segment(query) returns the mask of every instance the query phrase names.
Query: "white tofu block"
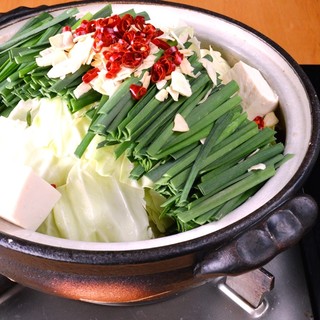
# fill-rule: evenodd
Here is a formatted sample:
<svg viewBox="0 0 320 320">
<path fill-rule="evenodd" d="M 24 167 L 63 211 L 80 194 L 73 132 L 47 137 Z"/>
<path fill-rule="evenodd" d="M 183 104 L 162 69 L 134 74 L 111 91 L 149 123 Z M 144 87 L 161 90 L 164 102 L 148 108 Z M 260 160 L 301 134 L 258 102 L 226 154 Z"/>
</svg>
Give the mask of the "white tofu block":
<svg viewBox="0 0 320 320">
<path fill-rule="evenodd" d="M 260 71 L 240 61 L 235 64 L 223 77 L 223 82 L 226 83 L 233 79 L 238 83 L 239 87 L 239 94 L 242 99 L 242 106 L 245 112 L 246 111 L 248 115 L 248 119 L 253 120 L 257 116 L 264 116 L 268 113 L 276 109 L 279 100 L 277 95 L 269 85 L 260 72 Z"/>
<path fill-rule="evenodd" d="M 32 168 L 25 166 L 13 166 L 11 167 L 2 165 L 0 169 L 0 192 L 1 196 L 0 207 L 0 217 L 23 228 L 35 231 L 47 217 L 57 201 L 58 201 L 61 195 L 54 187 L 33 172 Z"/>
</svg>

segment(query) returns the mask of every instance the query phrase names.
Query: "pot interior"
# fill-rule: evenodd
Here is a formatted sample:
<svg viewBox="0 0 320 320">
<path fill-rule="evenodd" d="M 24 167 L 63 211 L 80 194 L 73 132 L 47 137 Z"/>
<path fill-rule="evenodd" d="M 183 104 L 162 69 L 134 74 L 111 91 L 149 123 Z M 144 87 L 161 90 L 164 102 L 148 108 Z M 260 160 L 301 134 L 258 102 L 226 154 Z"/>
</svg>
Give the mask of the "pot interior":
<svg viewBox="0 0 320 320">
<path fill-rule="evenodd" d="M 205 44 L 209 44 L 222 52 L 224 57 L 232 65 L 239 59 L 256 68 L 259 69 L 279 97 L 281 110 L 286 126 L 285 153 L 291 153 L 295 156 L 280 168 L 272 179 L 268 181 L 262 189 L 253 197 L 240 207 L 218 222 L 211 223 L 190 231 L 162 238 L 136 242 L 110 243 L 98 243 L 74 241 L 55 238 L 20 228 L 1 219 L 0 224 L 0 230 L 9 235 L 52 246 L 79 249 L 104 251 L 133 250 L 160 247 L 190 240 L 213 233 L 224 228 L 230 228 L 238 221 L 247 217 L 284 190 L 289 181 L 296 175 L 303 163 L 309 148 L 313 128 L 311 112 L 311 104 L 306 87 L 289 56 L 271 42 L 248 28 L 232 20 L 213 13 L 170 4 L 120 3 L 114 2 L 113 7 L 114 13 L 122 12 L 134 7 L 139 11 L 147 11 L 151 18 L 151 22 L 155 25 L 161 27 L 175 26 L 181 24 L 186 24 L 193 27 L 198 38 Z M 89 4 L 79 3 L 77 5 L 81 12 L 95 12 L 106 3 L 93 3 Z M 12 22 L 2 29 L 2 34 L 11 34 L 23 24 L 23 19 L 17 22 Z M 54 7 L 50 10 L 56 15 L 66 8 L 66 4 L 62 7 Z"/>
</svg>

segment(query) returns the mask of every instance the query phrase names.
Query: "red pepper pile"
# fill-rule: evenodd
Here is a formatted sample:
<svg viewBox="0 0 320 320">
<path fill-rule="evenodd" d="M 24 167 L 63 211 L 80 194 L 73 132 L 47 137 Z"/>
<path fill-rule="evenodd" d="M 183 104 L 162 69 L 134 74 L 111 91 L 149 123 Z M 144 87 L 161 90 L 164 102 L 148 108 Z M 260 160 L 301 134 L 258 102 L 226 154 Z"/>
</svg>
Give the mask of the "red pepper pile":
<svg viewBox="0 0 320 320">
<path fill-rule="evenodd" d="M 140 66 L 150 53 L 150 42 L 164 50 L 163 54 L 151 69 L 151 81 L 155 83 L 164 79 L 174 71 L 176 67 L 181 63 L 183 56 L 175 46 L 171 46 L 164 41 L 158 38 L 164 33 L 151 24 L 146 22 L 144 17 L 139 15 L 134 17 L 128 13 L 123 16 L 115 15 L 109 17 L 91 21 L 83 20 L 80 26 L 74 32 L 74 36 L 78 36 L 91 34 L 94 39 L 93 50 L 103 54 L 107 71 L 106 77 L 111 79 L 116 77 L 122 67 L 131 68 L 136 68 Z M 86 73 L 82 78 L 83 82 L 88 83 L 96 77 L 99 72 L 99 68 L 93 68 Z M 146 92 L 140 85 L 135 85 L 130 88 L 132 94 L 135 99 L 140 99 Z M 66 27 L 63 31 L 69 31 Z"/>
</svg>

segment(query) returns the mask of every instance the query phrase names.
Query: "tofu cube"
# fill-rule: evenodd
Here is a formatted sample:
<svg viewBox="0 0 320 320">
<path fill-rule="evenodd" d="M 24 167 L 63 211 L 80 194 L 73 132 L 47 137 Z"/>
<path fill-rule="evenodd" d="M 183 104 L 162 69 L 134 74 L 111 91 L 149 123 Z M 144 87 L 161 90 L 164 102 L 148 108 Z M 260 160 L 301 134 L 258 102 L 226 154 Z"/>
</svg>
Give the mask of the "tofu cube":
<svg viewBox="0 0 320 320">
<path fill-rule="evenodd" d="M 279 99 L 277 95 L 270 86 L 264 78 L 260 72 L 260 71 L 240 61 L 235 64 L 223 77 L 223 83 L 226 83 L 232 80 L 234 80 L 238 83 L 239 87 L 239 94 L 242 99 L 242 106 L 245 112 L 246 111 L 248 115 L 248 119 L 253 120 L 257 116 L 264 116 L 268 113 L 274 111 L 278 105 Z"/>
<path fill-rule="evenodd" d="M 33 171 L 32 168 L 25 166 L 15 166 L 11 168 L 7 166 L 1 166 L 0 173 L 0 192 L 1 196 L 0 207 L 0 217 L 23 228 L 34 231 L 39 227 L 49 214 L 61 195 L 57 190 Z"/>
</svg>

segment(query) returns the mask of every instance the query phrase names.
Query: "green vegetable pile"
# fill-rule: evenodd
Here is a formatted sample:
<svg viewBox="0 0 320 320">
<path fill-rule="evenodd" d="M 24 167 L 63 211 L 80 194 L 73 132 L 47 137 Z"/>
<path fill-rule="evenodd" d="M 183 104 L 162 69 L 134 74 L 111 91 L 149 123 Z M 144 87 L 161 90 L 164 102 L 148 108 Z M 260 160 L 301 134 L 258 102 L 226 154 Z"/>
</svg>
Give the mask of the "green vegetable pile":
<svg viewBox="0 0 320 320">
<path fill-rule="evenodd" d="M 156 84 L 152 84 L 145 95 L 139 100 L 133 99 L 130 93 L 130 85 L 139 83 L 141 78 L 132 76 L 124 81 L 113 95 L 109 97 L 92 89 L 77 99 L 73 92 L 90 66 L 84 65 L 76 72 L 67 76 L 63 79 L 52 79 L 46 76 L 50 67 L 39 67 L 35 61 L 40 52 L 49 46 L 49 38 L 60 32 L 64 26 L 71 25 L 73 30 L 82 22 L 74 17 L 78 9 L 70 9 L 55 17 L 47 13 L 43 13 L 27 22 L 10 40 L 0 46 L 0 75 L 1 115 L 5 116 L 9 114 L 19 101 L 43 97 L 50 98 L 61 96 L 67 103 L 72 114 L 86 107 L 85 117 L 90 118 L 90 124 L 87 132 L 75 153 L 80 159 L 96 135 L 103 138 L 96 148 L 108 148 L 112 145 L 116 159 L 124 155 L 135 165 L 130 174 L 131 179 L 149 179 L 150 188 L 166 199 L 161 205 L 161 218 L 171 219 L 173 223 L 167 233 L 185 231 L 222 218 L 247 200 L 270 178 L 275 174 L 277 168 L 291 156 L 283 154 L 284 148 L 282 143 L 277 142 L 275 130 L 270 128 L 259 128 L 255 122 L 248 119 L 241 106 L 241 98 L 237 93 L 239 88 L 235 80 L 223 85 L 219 79 L 217 85 L 213 83 L 205 68 L 194 55 L 188 58 L 198 77 L 188 77 L 192 91 L 191 97 L 182 96 L 176 101 L 170 96 L 162 102 L 154 97 L 158 91 Z M 176 114 L 180 114 L 188 124 L 189 130 L 185 132 L 172 131 Z M 86 14 L 82 19 L 95 19 L 111 15 L 112 7 L 108 5 L 95 14 Z M 252 169 L 261 164 L 265 166 L 261 169 Z M 129 13 L 136 16 L 133 10 Z"/>
<path fill-rule="evenodd" d="M 102 17 L 109 16 L 112 12 L 111 6 L 107 5 L 93 15 L 89 13 L 79 19 L 74 16 L 80 11 L 76 8 L 65 11 L 61 14 L 55 17 L 48 12 L 44 12 L 30 20 L 20 28 L 11 39 L 0 45 L 0 93 L 1 99 L 0 114 L 5 115 L 9 114 L 19 101 L 42 97 L 52 98 L 58 96 L 64 97 L 68 102 L 71 112 L 75 112 L 91 103 L 95 102 L 101 99 L 101 95 L 93 90 L 87 93 L 76 101 L 74 94 L 74 90 L 82 81 L 82 76 L 91 67 L 87 65 L 83 65 L 78 71 L 64 79 L 52 79 L 47 76 L 50 67 L 39 67 L 35 60 L 41 51 L 50 46 L 49 42 L 49 38 L 61 32 L 63 27 L 71 25 L 73 30 L 78 27 L 83 19 L 97 19 Z"/>
</svg>

